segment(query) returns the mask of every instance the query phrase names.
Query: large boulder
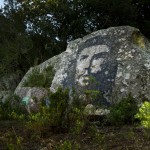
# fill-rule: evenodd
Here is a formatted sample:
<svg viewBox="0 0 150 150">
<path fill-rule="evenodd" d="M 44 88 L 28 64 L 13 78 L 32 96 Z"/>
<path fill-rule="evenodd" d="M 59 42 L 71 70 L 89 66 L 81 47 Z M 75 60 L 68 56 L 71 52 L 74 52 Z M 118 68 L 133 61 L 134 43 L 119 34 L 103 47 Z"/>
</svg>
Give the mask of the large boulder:
<svg viewBox="0 0 150 150">
<path fill-rule="evenodd" d="M 16 89 L 15 93 L 19 94 L 20 89 L 23 88 L 24 82 L 26 82 L 31 74 L 35 68 L 39 68 L 40 72 L 41 72 L 49 66 L 52 66 L 55 73 L 51 85 L 49 85 L 51 91 L 54 92 L 61 86 L 64 88 L 68 88 L 70 89 L 75 88 L 78 93 L 82 95 L 86 90 L 101 91 L 101 97 L 97 100 L 106 105 L 110 104 L 115 103 L 120 99 L 124 97 L 130 93 L 141 102 L 142 95 L 143 96 L 150 100 L 150 44 L 148 40 L 141 34 L 139 30 L 133 27 L 127 26 L 121 26 L 119 27 L 112 27 L 107 29 L 96 31 L 91 34 L 84 37 L 71 42 L 68 45 L 67 50 L 59 55 L 52 58 L 41 64 L 40 65 L 30 69 L 24 77 Z"/>
</svg>

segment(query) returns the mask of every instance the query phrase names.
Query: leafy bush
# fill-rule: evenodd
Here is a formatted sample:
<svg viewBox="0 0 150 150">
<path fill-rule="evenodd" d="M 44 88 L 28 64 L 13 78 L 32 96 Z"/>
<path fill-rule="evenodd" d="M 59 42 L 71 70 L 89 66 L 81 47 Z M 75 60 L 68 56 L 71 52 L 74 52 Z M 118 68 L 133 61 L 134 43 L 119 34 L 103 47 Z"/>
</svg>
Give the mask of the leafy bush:
<svg viewBox="0 0 150 150">
<path fill-rule="evenodd" d="M 72 107 L 68 115 L 69 117 L 69 123 L 71 132 L 75 134 L 76 135 L 78 135 L 82 132 L 86 125 L 86 121 L 87 121 L 85 116 L 84 113 L 83 109 L 80 107 L 81 108 L 76 107 Z"/>
<path fill-rule="evenodd" d="M 0 120 L 21 120 L 25 118 L 26 113 L 24 109 L 20 106 L 20 98 L 18 96 L 14 95 L 10 95 L 5 101 L 6 102 L 0 102 Z"/>
<path fill-rule="evenodd" d="M 71 131 L 72 133 L 77 134 L 79 135 L 83 130 L 85 127 L 87 123 L 87 121 L 86 117 L 84 113 L 84 107 L 79 101 L 79 99 L 77 95 L 76 94 L 72 95 L 73 100 L 72 104 L 69 104 L 70 99 L 69 98 L 69 90 L 65 89 L 64 91 L 62 88 L 58 88 L 58 90 L 54 93 L 49 92 L 48 97 L 49 101 L 50 99 L 50 103 L 49 107 L 47 106 L 43 103 L 41 107 L 39 112 L 34 114 L 33 113 L 29 115 L 29 120 L 27 123 L 27 128 L 33 130 L 43 130 L 43 128 L 49 126 L 49 127 L 53 127 L 60 128 L 58 129 L 64 128 Z"/>
<path fill-rule="evenodd" d="M 63 90 L 62 88 L 58 88 L 58 90 L 54 93 L 49 92 L 48 97 L 49 101 L 50 99 L 50 103 L 49 107 L 42 103 L 40 107 L 40 111 L 37 113 L 31 113 L 28 118 L 30 120 L 27 123 L 27 128 L 33 130 L 43 130 L 43 128 L 47 126 L 59 127 L 61 128 L 62 127 L 67 126 L 67 123 L 66 118 L 68 105 L 69 95 L 69 91 L 67 90 Z"/>
<path fill-rule="evenodd" d="M 143 126 L 146 128 L 150 128 L 150 102 L 145 101 L 139 109 L 139 111 L 135 116 L 135 118 L 137 118 L 141 120 L 142 127 Z"/>
<path fill-rule="evenodd" d="M 99 98 L 100 98 L 101 95 L 99 94 L 101 94 L 100 91 L 96 90 L 86 90 L 84 93 L 86 97 L 86 101 L 89 103 L 93 103 Z"/>
<path fill-rule="evenodd" d="M 28 121 L 26 123 L 26 128 L 31 131 L 35 133 L 31 136 L 36 136 L 36 137 L 40 135 L 43 130 L 44 132 L 44 130 L 46 126 L 50 126 L 50 117 L 51 113 L 50 115 L 48 108 L 45 106 L 41 106 L 40 109 L 41 110 L 37 113 L 32 113 L 28 115 Z"/>
<path fill-rule="evenodd" d="M 80 97 L 76 91 L 74 90 L 76 89 L 72 89 L 71 99 L 70 102 L 72 99 L 71 105 L 70 103 L 69 108 L 67 112 L 67 117 L 68 127 L 71 132 L 76 135 L 81 135 L 79 134 L 83 132 L 82 131 L 86 128 L 87 122 L 87 118 L 84 111 L 85 106 L 85 102 L 84 104 L 82 97 Z"/>
<path fill-rule="evenodd" d="M 20 135 L 19 137 L 12 126 L 12 128 L 13 130 L 11 132 L 7 131 L 4 135 L 4 141 L 6 144 L 6 149 L 9 150 L 23 150 L 23 139 Z"/>
<path fill-rule="evenodd" d="M 56 150 L 79 150 L 80 148 L 79 144 L 72 142 L 68 140 L 65 140 L 62 144 L 56 147 Z"/>
<path fill-rule="evenodd" d="M 120 102 L 111 108 L 110 113 L 108 117 L 109 122 L 114 125 L 121 125 L 126 124 L 133 123 L 135 118 L 134 117 L 134 116 L 137 112 L 138 111 L 138 107 L 135 100 L 131 95 L 130 93 L 127 98 L 123 98 Z"/>
<path fill-rule="evenodd" d="M 48 67 L 41 72 L 40 73 L 40 69 L 36 68 L 38 69 L 34 69 L 31 75 L 29 75 L 28 79 L 24 82 L 23 86 L 28 87 L 42 87 L 49 88 L 52 82 L 54 75 L 53 67 L 50 66 Z"/>
<path fill-rule="evenodd" d="M 53 125 L 60 126 L 67 126 L 67 121 L 66 123 L 67 116 L 69 105 L 69 90 L 67 89 L 63 90 L 62 88 L 58 88 L 58 89 L 55 93 L 51 93 L 49 94 L 50 104 L 49 111 L 51 114 L 51 123 L 53 123 Z"/>
<path fill-rule="evenodd" d="M 44 76 L 42 73 L 41 74 L 39 69 L 34 69 L 31 75 L 29 75 L 28 79 L 24 82 L 23 86 L 28 87 L 43 87 L 44 85 L 44 81 L 45 83 L 44 79 L 45 81 Z"/>
<path fill-rule="evenodd" d="M 89 124 L 87 132 L 88 132 L 90 136 L 92 141 L 97 144 L 100 144 L 102 147 L 104 140 L 104 136 L 105 138 L 104 133 L 101 133 L 98 126 L 92 123 L 90 124 Z"/>
</svg>

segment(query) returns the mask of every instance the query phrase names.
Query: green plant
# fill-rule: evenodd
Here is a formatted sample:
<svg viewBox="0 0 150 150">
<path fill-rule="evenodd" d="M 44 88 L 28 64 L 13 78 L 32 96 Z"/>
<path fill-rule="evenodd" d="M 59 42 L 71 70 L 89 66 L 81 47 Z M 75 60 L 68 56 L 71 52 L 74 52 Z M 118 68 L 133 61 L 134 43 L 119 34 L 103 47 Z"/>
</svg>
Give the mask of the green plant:
<svg viewBox="0 0 150 150">
<path fill-rule="evenodd" d="M 117 104 L 110 109 L 110 114 L 108 116 L 108 120 L 111 124 L 116 125 L 121 125 L 126 124 L 133 123 L 135 119 L 134 116 L 137 112 L 138 111 L 138 107 L 136 102 L 134 98 L 130 95 L 132 94 L 129 94 L 128 97 L 124 98 Z"/>
<path fill-rule="evenodd" d="M 20 120 L 24 119 L 26 115 L 25 111 L 21 108 L 20 103 L 20 98 L 16 95 L 12 94 L 4 101 L 6 102 L 0 102 L 0 120 Z"/>
<path fill-rule="evenodd" d="M 25 118 L 25 114 L 16 114 L 18 113 L 13 110 L 9 116 L 11 119 L 16 120 L 24 120 Z"/>
<path fill-rule="evenodd" d="M 40 106 L 40 108 L 39 112 L 35 113 L 31 113 L 28 115 L 28 119 L 25 125 L 26 129 L 26 131 L 30 133 L 31 131 L 32 133 L 33 134 L 29 134 L 31 135 L 29 136 L 31 140 L 36 140 L 40 138 L 42 133 L 46 130 L 45 129 L 49 127 L 50 125 L 51 127 L 50 117 L 51 115 L 49 111 L 48 107 L 44 106 Z"/>
<path fill-rule="evenodd" d="M 67 89 L 63 90 L 60 86 L 55 93 L 51 93 L 49 94 L 50 104 L 49 111 L 51 115 L 51 124 L 52 122 L 54 126 L 61 126 L 59 127 L 66 126 L 67 128 L 67 119 L 69 104 L 69 90 Z"/>
<path fill-rule="evenodd" d="M 7 147 L 8 150 L 22 150 L 23 148 L 22 144 L 23 140 L 23 138 L 17 135 L 13 127 L 12 130 L 13 128 L 12 132 L 8 132 L 4 135 L 5 137 L 5 139 Z"/>
<path fill-rule="evenodd" d="M 146 128 L 150 128 L 150 102 L 146 101 L 145 101 L 139 109 L 139 112 L 135 115 L 135 119 L 136 118 L 140 119 L 141 123 L 142 126 Z"/>
<path fill-rule="evenodd" d="M 89 124 L 88 131 L 89 134 L 92 138 L 94 143 L 96 143 L 102 145 L 104 141 L 104 136 L 99 130 L 97 126 L 93 124 Z"/>
<path fill-rule="evenodd" d="M 29 75 L 28 79 L 24 82 L 23 86 L 28 87 L 43 87 L 47 88 L 51 85 L 54 75 L 54 71 L 52 66 L 50 66 L 46 68 L 40 72 L 40 69 L 38 68 L 33 69 L 32 73 L 33 74 Z"/>
<path fill-rule="evenodd" d="M 96 88 L 99 84 L 99 83 L 94 76 L 88 76 L 88 85 L 86 85 L 86 90 L 84 91 L 85 97 L 85 103 L 89 104 L 90 103 L 95 103 L 101 96 L 101 92 L 99 90 L 95 90 L 98 88 Z M 86 80 L 82 81 L 85 82 L 86 82 Z"/>
<path fill-rule="evenodd" d="M 86 99 L 86 100 L 88 103 L 92 103 L 100 97 L 100 91 L 96 90 L 85 90 L 84 95 L 85 93 Z"/>
<path fill-rule="evenodd" d="M 33 130 L 35 131 L 37 130 L 41 132 L 47 124 L 51 125 L 49 124 L 50 122 L 50 118 L 51 114 L 49 112 L 48 108 L 44 106 L 41 106 L 40 109 L 41 110 L 37 113 L 33 113 L 29 114 L 28 118 L 28 122 L 27 120 L 26 125 L 27 129 Z"/>
<path fill-rule="evenodd" d="M 68 113 L 67 111 L 68 116 L 67 114 L 68 118 L 67 119 L 69 120 L 67 120 L 71 133 L 72 133 L 76 135 L 80 135 L 80 132 L 81 134 L 84 128 L 85 128 L 87 123 L 87 119 L 85 114 L 84 111 L 85 105 L 82 99 L 75 90 L 73 87 L 71 95 L 71 100 L 69 101 L 72 101 L 69 106 Z"/>
<path fill-rule="evenodd" d="M 56 147 L 56 150 L 79 150 L 80 147 L 78 143 L 74 143 L 68 140 L 65 140 L 62 144 Z"/>
<path fill-rule="evenodd" d="M 48 97 L 50 99 L 50 103 L 49 107 L 45 106 L 45 104 L 43 103 L 41 103 L 40 109 L 38 113 L 33 113 L 29 114 L 28 118 L 28 122 L 26 124 L 27 129 L 34 130 L 34 131 L 38 130 L 41 131 L 45 128 L 49 126 L 54 127 L 67 127 L 67 112 L 69 96 L 69 91 L 67 90 L 63 90 L 62 88 L 58 88 L 58 90 L 54 93 L 49 92 Z"/>
<path fill-rule="evenodd" d="M 84 112 L 82 108 L 72 107 L 68 115 L 69 116 L 69 120 L 70 124 L 69 122 L 70 126 L 71 132 L 75 134 L 76 135 L 78 135 L 82 132 L 86 125 L 87 120 L 86 119 L 86 115 L 85 117 Z"/>
</svg>

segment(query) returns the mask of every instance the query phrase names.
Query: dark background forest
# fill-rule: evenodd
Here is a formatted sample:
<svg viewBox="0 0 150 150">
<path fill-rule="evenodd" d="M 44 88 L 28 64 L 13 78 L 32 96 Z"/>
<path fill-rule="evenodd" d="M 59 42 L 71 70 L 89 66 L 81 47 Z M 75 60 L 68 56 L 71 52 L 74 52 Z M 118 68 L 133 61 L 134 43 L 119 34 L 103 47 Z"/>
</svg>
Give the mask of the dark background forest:
<svg viewBox="0 0 150 150">
<path fill-rule="evenodd" d="M 0 9 L 0 76 L 3 76 L 14 73 L 22 77 L 31 66 L 37 65 L 53 56 L 65 51 L 68 42 L 77 38 L 79 38 L 92 32 L 98 30 L 114 26 L 118 26 L 127 25 L 139 28 L 142 33 L 148 38 L 150 38 L 150 0 L 4 0 L 4 7 Z"/>
</svg>

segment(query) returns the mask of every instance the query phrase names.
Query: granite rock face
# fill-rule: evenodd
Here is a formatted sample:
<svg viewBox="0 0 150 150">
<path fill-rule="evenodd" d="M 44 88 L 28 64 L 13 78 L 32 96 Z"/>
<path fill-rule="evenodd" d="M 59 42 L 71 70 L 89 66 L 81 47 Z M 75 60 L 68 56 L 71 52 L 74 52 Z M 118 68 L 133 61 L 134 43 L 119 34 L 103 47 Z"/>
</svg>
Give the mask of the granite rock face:
<svg viewBox="0 0 150 150">
<path fill-rule="evenodd" d="M 131 92 L 134 97 L 140 101 L 142 96 L 144 96 L 150 100 L 150 44 L 148 40 L 141 34 L 139 30 L 133 27 L 127 26 L 121 26 L 119 27 L 113 27 L 106 29 L 97 31 L 93 33 L 82 38 L 76 40 L 69 43 L 66 51 L 57 56 L 50 59 L 35 68 L 40 68 L 41 73 L 44 68 L 45 68 L 51 65 L 55 71 L 55 74 L 51 85 L 49 85 L 51 91 L 54 92 L 61 86 L 64 88 L 69 88 L 70 90 L 74 88 L 81 94 L 83 94 L 85 90 L 96 90 L 101 92 L 102 97 L 96 101 L 100 101 L 104 104 L 109 104 L 116 103 L 122 97 L 124 97 Z M 15 91 L 16 94 L 23 87 L 23 83 L 27 80 L 29 75 L 32 74 L 33 67 L 31 68 L 24 77 L 21 82 Z"/>
<path fill-rule="evenodd" d="M 23 88 L 19 88 L 16 92 L 15 94 L 16 94 L 21 98 L 25 97 L 26 96 L 31 97 L 29 98 L 33 98 L 36 97 L 39 102 L 40 100 L 41 99 L 45 96 L 47 95 L 47 90 L 45 88 L 33 87 L 34 88 L 28 87 L 21 87 Z"/>
</svg>

